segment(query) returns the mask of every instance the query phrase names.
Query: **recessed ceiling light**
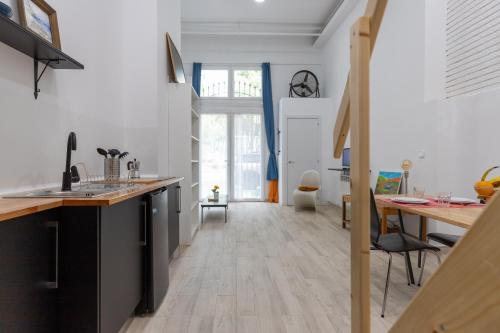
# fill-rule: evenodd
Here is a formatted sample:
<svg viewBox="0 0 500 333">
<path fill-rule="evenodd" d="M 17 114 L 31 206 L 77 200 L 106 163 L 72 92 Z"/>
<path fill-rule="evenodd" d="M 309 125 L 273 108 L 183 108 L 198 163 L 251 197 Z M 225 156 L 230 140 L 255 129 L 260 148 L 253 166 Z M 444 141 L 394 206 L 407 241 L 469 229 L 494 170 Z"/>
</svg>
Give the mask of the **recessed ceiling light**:
<svg viewBox="0 0 500 333">
<path fill-rule="evenodd" d="M 266 0 L 256 0 L 254 1 L 258 3 L 262 3 Z"/>
</svg>

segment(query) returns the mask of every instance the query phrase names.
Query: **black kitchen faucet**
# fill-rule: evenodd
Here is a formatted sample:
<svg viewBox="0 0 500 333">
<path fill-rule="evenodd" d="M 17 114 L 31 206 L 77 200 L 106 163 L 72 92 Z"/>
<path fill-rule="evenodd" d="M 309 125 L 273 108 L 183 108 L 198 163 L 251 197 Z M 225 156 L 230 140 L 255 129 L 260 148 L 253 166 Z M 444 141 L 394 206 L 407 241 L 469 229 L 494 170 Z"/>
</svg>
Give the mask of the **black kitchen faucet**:
<svg viewBox="0 0 500 333">
<path fill-rule="evenodd" d="M 63 174 L 62 187 L 62 191 L 71 191 L 72 187 L 72 181 L 78 181 L 79 179 L 78 173 L 76 167 L 71 167 L 71 151 L 76 151 L 77 147 L 76 134 L 73 132 L 71 132 L 68 137 L 67 148 L 66 163 L 65 170 Z"/>
</svg>

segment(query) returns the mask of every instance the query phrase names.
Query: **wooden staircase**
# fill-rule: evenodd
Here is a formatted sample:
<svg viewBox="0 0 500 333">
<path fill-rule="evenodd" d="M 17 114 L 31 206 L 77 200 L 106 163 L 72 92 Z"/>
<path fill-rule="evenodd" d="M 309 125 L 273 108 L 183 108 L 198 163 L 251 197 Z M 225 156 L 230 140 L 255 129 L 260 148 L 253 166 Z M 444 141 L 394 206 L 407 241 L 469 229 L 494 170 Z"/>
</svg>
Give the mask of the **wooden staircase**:
<svg viewBox="0 0 500 333">
<path fill-rule="evenodd" d="M 500 332 L 500 196 L 496 195 L 474 225 L 454 248 L 443 263 L 421 289 L 389 332 L 394 333 L 404 333 L 409 332 L 428 333 L 454 332 L 461 333 L 479 333 Z M 387 4 L 387 0 L 369 0 L 365 14 L 354 25 L 351 31 L 351 70 L 342 100 L 334 132 L 334 157 L 340 159 L 348 134 L 351 129 L 351 178 L 352 200 L 351 249 L 351 311 L 352 319 L 351 331 L 357 333 L 370 333 L 370 200 L 369 196 L 370 182 L 370 142 L 369 138 L 370 100 L 370 89 L 369 85 L 370 61 Z"/>
</svg>

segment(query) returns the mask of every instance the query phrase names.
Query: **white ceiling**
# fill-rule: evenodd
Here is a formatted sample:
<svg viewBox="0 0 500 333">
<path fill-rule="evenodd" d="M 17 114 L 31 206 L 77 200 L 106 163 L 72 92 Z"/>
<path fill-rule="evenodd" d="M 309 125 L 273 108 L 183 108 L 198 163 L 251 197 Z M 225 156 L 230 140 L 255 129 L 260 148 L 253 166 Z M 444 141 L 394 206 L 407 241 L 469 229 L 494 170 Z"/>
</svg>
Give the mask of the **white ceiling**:
<svg viewBox="0 0 500 333">
<path fill-rule="evenodd" d="M 182 0 L 182 21 L 210 22 L 254 22 L 277 23 L 286 23 L 307 24 L 324 25 L 338 4 L 339 0 L 267 0 L 263 3 L 257 3 L 253 0 Z"/>
<path fill-rule="evenodd" d="M 258 3 L 253 0 L 182 0 L 182 10 L 183 34 L 219 33 L 224 34 L 252 34 L 256 32 L 260 34 L 268 32 L 275 34 L 280 33 L 307 34 L 313 34 L 317 36 L 328 22 L 330 18 L 343 0 L 266 0 L 262 3 Z"/>
</svg>

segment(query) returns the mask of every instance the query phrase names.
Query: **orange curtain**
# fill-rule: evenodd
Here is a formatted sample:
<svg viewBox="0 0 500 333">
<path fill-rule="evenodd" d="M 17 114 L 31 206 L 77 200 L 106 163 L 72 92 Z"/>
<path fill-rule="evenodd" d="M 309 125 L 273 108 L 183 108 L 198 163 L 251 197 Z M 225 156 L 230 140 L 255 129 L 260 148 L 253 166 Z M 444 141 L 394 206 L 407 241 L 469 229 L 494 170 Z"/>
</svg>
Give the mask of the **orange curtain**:
<svg viewBox="0 0 500 333">
<path fill-rule="evenodd" d="M 268 201 L 272 203 L 277 203 L 279 202 L 278 185 L 278 180 L 272 180 L 270 181 L 269 182 L 269 194 Z"/>
</svg>

